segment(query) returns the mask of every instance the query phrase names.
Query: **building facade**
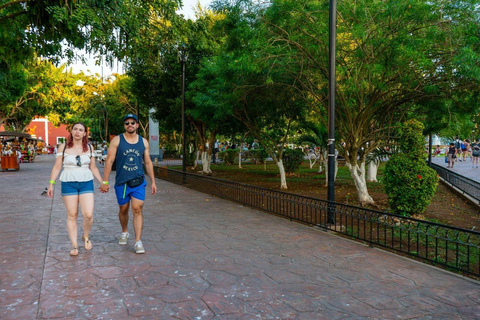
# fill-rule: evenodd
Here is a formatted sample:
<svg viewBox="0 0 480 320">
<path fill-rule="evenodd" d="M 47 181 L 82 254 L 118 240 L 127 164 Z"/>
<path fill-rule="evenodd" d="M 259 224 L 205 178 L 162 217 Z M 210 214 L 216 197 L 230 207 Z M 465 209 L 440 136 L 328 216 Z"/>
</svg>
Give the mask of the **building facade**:
<svg viewBox="0 0 480 320">
<path fill-rule="evenodd" d="M 69 134 L 68 129 L 66 125 L 62 124 L 58 127 L 53 126 L 46 118 L 34 118 L 31 122 L 26 128 L 25 132 L 30 134 L 33 137 L 44 141 L 46 146 L 55 146 L 65 141 Z"/>
</svg>

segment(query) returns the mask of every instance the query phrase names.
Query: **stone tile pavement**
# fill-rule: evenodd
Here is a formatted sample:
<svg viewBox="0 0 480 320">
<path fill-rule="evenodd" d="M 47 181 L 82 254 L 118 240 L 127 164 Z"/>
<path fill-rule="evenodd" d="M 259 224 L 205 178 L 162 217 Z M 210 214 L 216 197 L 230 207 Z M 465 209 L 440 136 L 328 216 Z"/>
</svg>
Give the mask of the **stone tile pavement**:
<svg viewBox="0 0 480 320">
<path fill-rule="evenodd" d="M 448 170 L 473 180 L 480 183 L 480 168 L 472 168 L 472 159 L 468 157 L 466 161 L 456 161 L 453 168 L 447 168 L 447 164 L 445 162 L 445 156 L 438 156 L 436 157 L 432 157 L 432 163 L 436 164 L 443 167 Z"/>
<path fill-rule="evenodd" d="M 0 172 L 0 319 L 271 319 L 480 319 L 480 283 L 430 266 L 362 245 L 346 239 L 249 208 L 158 180 L 159 194 L 148 197 L 145 207 L 144 243 L 146 250 L 145 255 L 135 255 L 132 237 L 127 246 L 117 245 L 117 238 L 120 231 L 114 194 L 96 194 L 95 222 L 91 235 L 93 250 L 86 252 L 81 246 L 79 256 L 70 258 L 64 206 L 58 189 L 53 200 L 41 195 L 47 184 L 54 157 L 39 156 L 35 163 L 22 164 L 20 172 Z"/>
</svg>

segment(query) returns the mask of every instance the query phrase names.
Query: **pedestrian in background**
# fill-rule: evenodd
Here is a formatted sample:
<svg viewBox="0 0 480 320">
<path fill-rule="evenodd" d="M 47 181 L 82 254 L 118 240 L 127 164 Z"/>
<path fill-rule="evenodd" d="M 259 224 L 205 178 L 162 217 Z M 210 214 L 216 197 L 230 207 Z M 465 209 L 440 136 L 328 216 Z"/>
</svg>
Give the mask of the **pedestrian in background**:
<svg viewBox="0 0 480 320">
<path fill-rule="evenodd" d="M 479 139 L 477 139 L 471 144 L 472 152 L 472 168 L 476 167 L 477 169 L 480 155 L 480 143 Z"/>
<path fill-rule="evenodd" d="M 62 172 L 60 177 L 61 185 L 61 192 L 67 213 L 67 229 L 72 246 L 70 253 L 71 256 L 77 256 L 79 252 L 78 248 L 77 239 L 78 228 L 77 225 L 78 211 L 79 205 L 81 210 L 83 218 L 83 234 L 82 239 L 86 250 L 92 249 L 92 244 L 89 238 L 90 231 L 93 223 L 94 201 L 94 186 L 93 181 L 94 177 L 102 184 L 102 178 L 95 162 L 95 157 L 92 146 L 88 142 L 87 138 L 88 134 L 87 127 L 82 123 L 75 123 L 65 144 L 60 145 L 56 157 L 55 163 L 52 169 L 47 194 L 49 197 L 53 197 L 55 182 L 61 170 Z"/>
<path fill-rule="evenodd" d="M 448 157 L 448 164 L 447 168 L 453 168 L 457 152 L 457 150 L 454 143 L 452 141 L 449 146 L 447 155 Z"/>
</svg>

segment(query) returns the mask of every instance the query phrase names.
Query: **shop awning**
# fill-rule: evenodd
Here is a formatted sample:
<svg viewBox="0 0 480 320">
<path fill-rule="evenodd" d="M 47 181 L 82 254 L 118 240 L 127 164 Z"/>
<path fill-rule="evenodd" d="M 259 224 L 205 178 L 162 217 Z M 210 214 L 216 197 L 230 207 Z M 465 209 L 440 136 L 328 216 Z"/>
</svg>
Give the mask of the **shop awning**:
<svg viewBox="0 0 480 320">
<path fill-rule="evenodd" d="M 26 133 L 15 132 L 11 131 L 0 131 L 0 136 L 9 137 L 14 137 L 27 138 L 31 138 L 31 135 Z"/>
</svg>

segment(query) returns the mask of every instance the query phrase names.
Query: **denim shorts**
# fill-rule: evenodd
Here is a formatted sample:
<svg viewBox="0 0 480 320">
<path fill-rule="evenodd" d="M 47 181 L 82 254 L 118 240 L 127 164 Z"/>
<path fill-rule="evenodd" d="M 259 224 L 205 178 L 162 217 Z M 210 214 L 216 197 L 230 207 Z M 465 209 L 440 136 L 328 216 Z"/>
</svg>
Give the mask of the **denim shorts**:
<svg viewBox="0 0 480 320">
<path fill-rule="evenodd" d="M 62 196 L 80 195 L 83 194 L 90 193 L 94 193 L 94 189 L 93 180 L 89 180 L 91 181 L 79 182 L 62 182 L 61 184 Z"/>
<path fill-rule="evenodd" d="M 126 183 L 118 186 L 115 186 L 115 191 L 117 199 L 117 203 L 121 206 L 126 204 L 130 201 L 132 197 L 139 200 L 144 201 L 145 199 L 145 189 L 147 185 L 147 181 L 144 178 L 144 182 L 140 185 L 136 187 L 129 187 Z"/>
</svg>

